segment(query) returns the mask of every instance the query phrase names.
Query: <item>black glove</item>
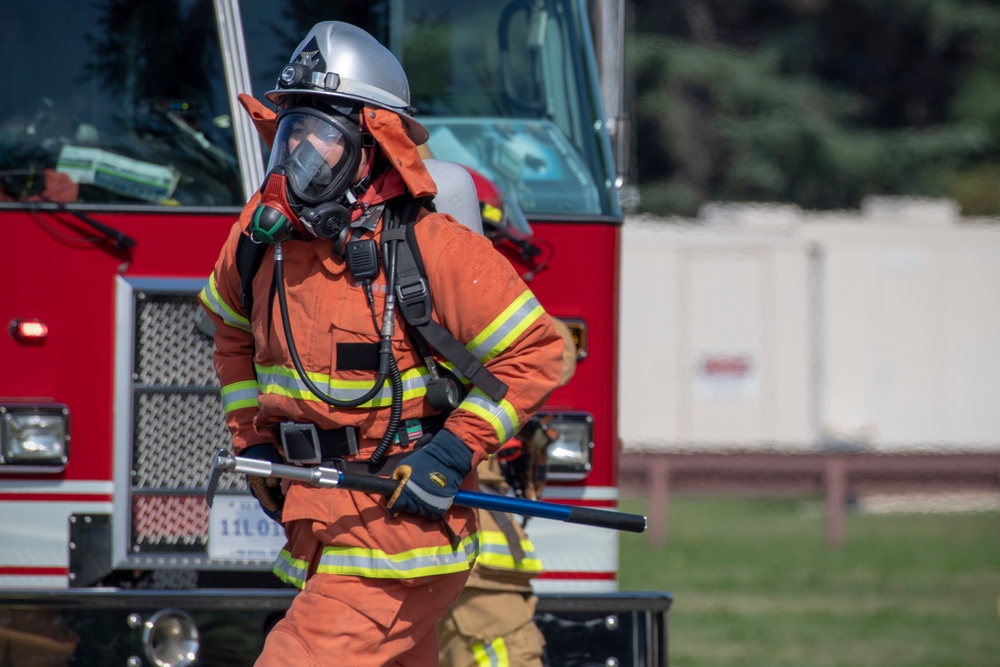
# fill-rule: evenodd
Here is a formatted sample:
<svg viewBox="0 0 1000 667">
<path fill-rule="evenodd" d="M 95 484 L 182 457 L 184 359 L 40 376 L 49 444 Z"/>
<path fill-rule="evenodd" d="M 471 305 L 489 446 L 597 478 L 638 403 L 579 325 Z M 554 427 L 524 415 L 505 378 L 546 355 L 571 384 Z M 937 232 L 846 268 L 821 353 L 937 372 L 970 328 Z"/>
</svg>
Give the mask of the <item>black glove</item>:
<svg viewBox="0 0 1000 667">
<path fill-rule="evenodd" d="M 387 504 L 394 517 L 405 511 L 434 520 L 440 519 L 451 505 L 461 483 L 471 470 L 473 453 L 458 437 L 446 430 L 441 429 L 428 444 L 403 459 L 391 476 L 400 482 Z"/>
<path fill-rule="evenodd" d="M 267 516 L 276 521 L 281 522 L 281 512 L 285 498 L 278 478 L 266 478 L 247 474 L 247 484 L 251 493 L 259 503 Z M 270 443 L 262 443 L 248 447 L 241 453 L 242 457 L 265 461 L 278 464 L 284 463 L 284 460 L 275 446 Z"/>
</svg>

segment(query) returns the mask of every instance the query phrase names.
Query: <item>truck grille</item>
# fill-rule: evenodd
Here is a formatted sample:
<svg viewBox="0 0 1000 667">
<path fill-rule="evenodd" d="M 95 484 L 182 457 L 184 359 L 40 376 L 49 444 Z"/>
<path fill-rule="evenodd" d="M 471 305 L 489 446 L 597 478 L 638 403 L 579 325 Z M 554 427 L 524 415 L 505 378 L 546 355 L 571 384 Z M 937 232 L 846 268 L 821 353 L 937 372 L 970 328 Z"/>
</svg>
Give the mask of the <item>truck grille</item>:
<svg viewBox="0 0 1000 667">
<path fill-rule="evenodd" d="M 230 444 L 212 358 L 215 343 L 197 326 L 204 315 L 195 294 L 162 293 L 154 290 L 134 290 L 134 361 L 131 397 L 132 426 L 131 471 L 131 535 L 130 554 L 162 555 L 172 552 L 194 555 L 205 552 L 208 535 L 208 510 L 203 496 L 215 450 Z M 242 476 L 226 475 L 220 481 L 220 490 L 245 488 Z"/>
</svg>

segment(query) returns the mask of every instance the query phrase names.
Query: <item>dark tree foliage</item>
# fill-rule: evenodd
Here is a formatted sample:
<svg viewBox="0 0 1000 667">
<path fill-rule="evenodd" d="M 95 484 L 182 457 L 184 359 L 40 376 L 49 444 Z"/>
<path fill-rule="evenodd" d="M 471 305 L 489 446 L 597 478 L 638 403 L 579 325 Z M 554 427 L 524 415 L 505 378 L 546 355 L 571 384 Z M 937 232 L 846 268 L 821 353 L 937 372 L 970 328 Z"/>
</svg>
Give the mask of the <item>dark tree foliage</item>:
<svg viewBox="0 0 1000 667">
<path fill-rule="evenodd" d="M 120 103 L 131 108 L 140 100 L 152 98 L 189 98 L 193 93 L 210 89 L 206 72 L 213 58 L 204 46 L 213 41 L 195 26 L 207 25 L 203 18 L 213 11 L 211 3 L 205 0 L 185 4 L 175 0 L 163 0 L 154 4 L 137 0 L 104 0 L 98 4 L 102 12 L 100 22 L 104 32 L 99 35 L 86 35 L 92 54 L 85 68 L 87 74 L 100 82 Z M 172 54 L 171 58 L 163 58 L 166 53 Z"/>
<path fill-rule="evenodd" d="M 633 30 L 628 43 L 629 64 L 635 81 L 636 177 L 642 196 L 641 208 L 649 212 L 692 214 L 706 201 L 782 201 L 811 209 L 854 208 L 869 194 L 899 194 L 955 198 L 969 215 L 1000 215 L 1000 3 L 983 0 L 632 0 Z"/>
</svg>

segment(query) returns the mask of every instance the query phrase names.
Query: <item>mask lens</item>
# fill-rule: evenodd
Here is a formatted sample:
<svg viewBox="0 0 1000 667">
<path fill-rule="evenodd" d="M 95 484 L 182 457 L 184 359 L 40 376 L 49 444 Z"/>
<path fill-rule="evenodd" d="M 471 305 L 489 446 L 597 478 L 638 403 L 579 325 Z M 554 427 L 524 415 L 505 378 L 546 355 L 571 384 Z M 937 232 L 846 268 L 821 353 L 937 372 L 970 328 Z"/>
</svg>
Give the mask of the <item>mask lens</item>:
<svg viewBox="0 0 1000 667">
<path fill-rule="evenodd" d="M 281 115 L 268 168 L 268 173 L 278 166 L 283 166 L 293 195 L 306 204 L 315 204 L 333 199 L 341 195 L 352 180 L 360 157 L 356 142 L 344 132 L 351 127 L 347 120 L 334 118 L 309 110 L 294 110 Z"/>
<path fill-rule="evenodd" d="M 332 159 L 335 163 L 343 153 L 345 141 L 341 131 L 319 117 L 307 115 L 296 115 L 290 118 L 291 130 L 289 136 L 289 140 L 296 145 L 302 142 L 308 142 L 327 159 Z"/>
</svg>

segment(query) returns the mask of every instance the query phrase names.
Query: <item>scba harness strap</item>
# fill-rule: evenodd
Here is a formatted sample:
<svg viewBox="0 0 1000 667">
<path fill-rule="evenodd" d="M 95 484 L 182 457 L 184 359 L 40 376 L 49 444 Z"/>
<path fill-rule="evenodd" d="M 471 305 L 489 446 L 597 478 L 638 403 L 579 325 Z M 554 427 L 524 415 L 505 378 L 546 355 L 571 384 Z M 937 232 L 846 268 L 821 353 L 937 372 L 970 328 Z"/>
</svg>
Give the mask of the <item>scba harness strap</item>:
<svg viewBox="0 0 1000 667">
<path fill-rule="evenodd" d="M 405 319 L 429 345 L 438 351 L 478 388 L 488 395 L 494 402 L 499 402 L 506 394 L 507 386 L 497 378 L 462 344 L 446 329 L 431 317 L 433 305 L 419 248 L 416 238 L 414 221 L 388 233 L 402 232 L 406 242 L 397 245 L 396 272 L 397 285 L 396 290 L 399 307 Z"/>
<path fill-rule="evenodd" d="M 418 350 L 424 351 L 428 345 L 439 352 L 465 377 L 494 401 L 499 402 L 506 394 L 508 387 L 489 370 L 458 340 L 445 328 L 432 318 L 433 304 L 414 229 L 423 202 L 407 194 L 395 198 L 387 204 L 384 220 L 392 221 L 383 231 L 383 242 L 397 240 L 402 241 L 396 244 L 396 295 L 399 309 L 409 326 L 407 330 Z M 246 318 L 250 321 L 254 300 L 252 283 L 269 248 L 269 244 L 255 242 L 244 233 L 239 239 L 236 251 L 236 267 L 241 280 L 241 302 Z M 274 300 L 275 285 L 272 281 L 270 302 Z"/>
</svg>

